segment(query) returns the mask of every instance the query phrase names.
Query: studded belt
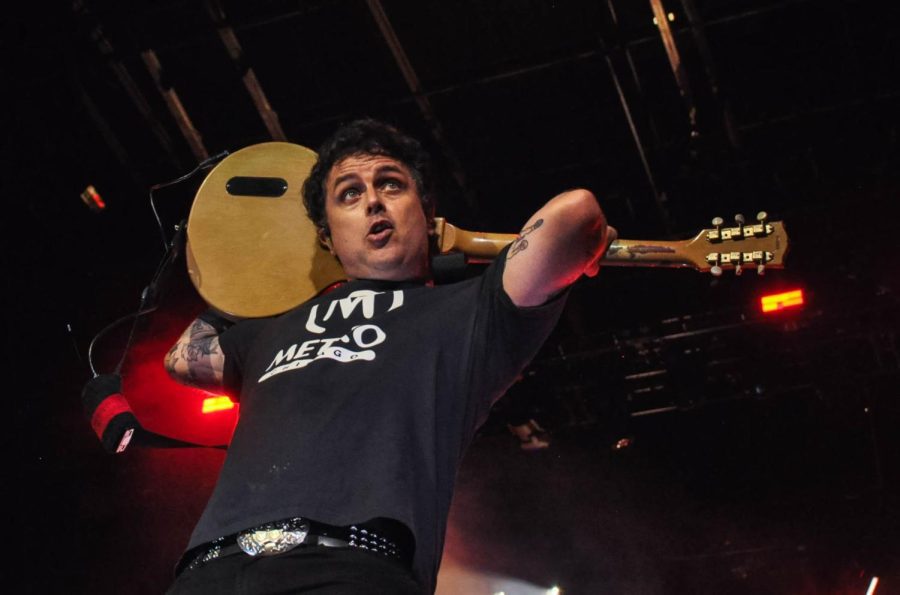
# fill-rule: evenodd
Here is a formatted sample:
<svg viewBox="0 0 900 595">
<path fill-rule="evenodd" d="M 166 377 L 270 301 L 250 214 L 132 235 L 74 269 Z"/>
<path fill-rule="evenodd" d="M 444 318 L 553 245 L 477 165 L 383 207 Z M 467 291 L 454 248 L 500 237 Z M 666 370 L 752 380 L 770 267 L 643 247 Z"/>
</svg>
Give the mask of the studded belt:
<svg viewBox="0 0 900 595">
<path fill-rule="evenodd" d="M 412 536 L 408 529 L 399 522 L 388 519 L 376 519 L 366 523 L 344 527 L 329 525 L 300 517 L 295 517 L 265 524 L 197 546 L 186 552 L 176 568 L 176 575 L 186 570 L 196 569 L 213 560 L 240 552 L 256 557 L 279 555 L 300 546 L 353 547 L 376 554 L 396 561 L 409 568 L 412 562 Z"/>
</svg>

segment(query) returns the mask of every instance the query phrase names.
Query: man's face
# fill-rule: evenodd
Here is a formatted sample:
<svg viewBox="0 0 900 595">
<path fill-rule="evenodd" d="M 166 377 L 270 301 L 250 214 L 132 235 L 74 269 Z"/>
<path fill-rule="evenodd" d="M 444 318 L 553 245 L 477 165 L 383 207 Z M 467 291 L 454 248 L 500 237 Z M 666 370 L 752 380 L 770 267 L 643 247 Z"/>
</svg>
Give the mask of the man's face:
<svg viewBox="0 0 900 595">
<path fill-rule="evenodd" d="M 407 167 L 400 162 L 387 156 L 360 154 L 346 157 L 333 166 L 326 180 L 326 199 L 325 210 L 330 232 L 330 249 L 340 260 L 349 278 L 395 280 L 422 279 L 428 276 L 428 237 L 431 233 L 413 176 Z"/>
</svg>

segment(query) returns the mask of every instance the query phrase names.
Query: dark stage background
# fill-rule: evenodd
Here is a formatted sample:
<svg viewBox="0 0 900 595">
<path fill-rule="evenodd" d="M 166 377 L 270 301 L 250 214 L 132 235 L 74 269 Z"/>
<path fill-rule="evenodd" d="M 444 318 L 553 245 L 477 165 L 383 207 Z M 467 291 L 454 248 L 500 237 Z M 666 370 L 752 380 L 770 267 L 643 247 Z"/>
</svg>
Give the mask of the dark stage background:
<svg viewBox="0 0 900 595">
<path fill-rule="evenodd" d="M 623 238 L 681 238 L 694 235 L 714 217 L 761 211 L 786 222 L 793 243 L 785 271 L 714 278 L 688 270 L 609 269 L 576 285 L 560 326 L 512 396 L 551 432 L 549 449 L 524 453 L 505 428 L 511 402 L 502 400 L 467 456 L 452 513 L 440 589 L 445 593 L 542 593 L 556 584 L 566 593 L 692 594 L 733 593 L 864 594 L 878 576 L 877 593 L 900 592 L 898 528 L 898 216 L 898 128 L 900 48 L 897 6 L 864 1 L 740 0 L 478 0 L 402 2 L 391 0 L 76 2 L 9 4 L 2 19 L 4 249 L 8 428 L 2 439 L 10 461 L 6 582 L 26 592 L 161 593 L 214 482 L 223 452 L 209 449 L 131 450 L 115 457 L 104 453 L 80 410 L 79 391 L 88 378 L 87 347 L 95 332 L 135 309 L 163 251 L 146 189 L 187 172 L 208 155 L 278 138 L 315 148 L 339 123 L 365 114 L 386 119 L 422 138 L 438 158 L 444 177 L 440 213 L 463 228 L 515 232 L 531 212 L 560 190 L 581 185 L 594 191 Z M 165 349 L 201 306 L 180 262 L 156 311 L 142 319 L 125 366 L 125 392 L 146 428 L 211 445 L 227 439 L 234 412 L 200 415 L 201 395 L 168 382 L 159 363 Z M 200 178 L 156 193 L 165 235 L 186 216 Z M 771 317 L 758 313 L 761 294 L 802 287 L 807 304 Z M 109 372 L 120 356 L 128 325 L 110 332 L 94 349 L 96 369 Z M 91 183 L 107 203 L 103 213 L 89 210 L 78 195 Z M 664 29 L 654 24 L 654 3 L 665 12 L 677 56 L 666 53 Z"/>
</svg>

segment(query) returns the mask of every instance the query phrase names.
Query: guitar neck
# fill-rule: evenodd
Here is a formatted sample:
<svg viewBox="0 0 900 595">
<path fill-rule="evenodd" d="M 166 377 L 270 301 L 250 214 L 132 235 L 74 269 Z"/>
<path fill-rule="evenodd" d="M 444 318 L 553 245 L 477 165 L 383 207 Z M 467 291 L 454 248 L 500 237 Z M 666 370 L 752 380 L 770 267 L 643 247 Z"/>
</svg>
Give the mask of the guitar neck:
<svg viewBox="0 0 900 595">
<path fill-rule="evenodd" d="M 612 244 L 602 260 L 603 264 L 607 266 L 681 267 L 695 267 L 694 261 L 688 257 L 686 250 L 689 243 L 687 240 L 675 241 L 633 240 L 619 238 Z M 516 239 L 516 234 L 481 232 L 474 232 L 461 229 L 447 222 L 444 218 L 436 217 L 435 222 L 439 249 L 442 254 L 454 251 L 464 252 L 470 261 L 479 262 L 489 261 L 498 255 L 502 249 Z"/>
</svg>

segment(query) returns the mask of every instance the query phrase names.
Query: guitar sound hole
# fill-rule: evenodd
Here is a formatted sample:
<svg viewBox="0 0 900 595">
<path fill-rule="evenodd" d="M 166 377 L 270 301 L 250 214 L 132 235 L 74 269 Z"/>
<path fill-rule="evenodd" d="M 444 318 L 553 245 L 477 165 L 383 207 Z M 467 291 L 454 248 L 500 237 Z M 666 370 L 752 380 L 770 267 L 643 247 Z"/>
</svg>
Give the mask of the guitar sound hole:
<svg viewBox="0 0 900 595">
<path fill-rule="evenodd" d="M 230 195 L 237 196 L 248 196 L 277 198 L 282 196 L 286 193 L 288 186 L 287 181 L 281 178 L 263 177 L 253 177 L 237 176 L 229 179 L 226 185 L 226 190 Z"/>
</svg>

